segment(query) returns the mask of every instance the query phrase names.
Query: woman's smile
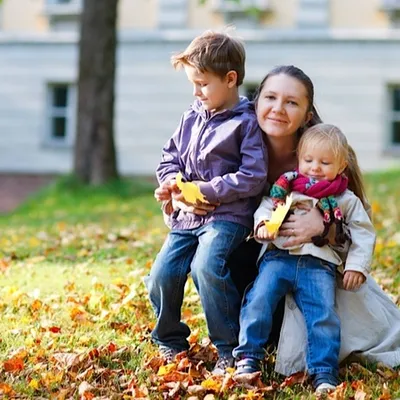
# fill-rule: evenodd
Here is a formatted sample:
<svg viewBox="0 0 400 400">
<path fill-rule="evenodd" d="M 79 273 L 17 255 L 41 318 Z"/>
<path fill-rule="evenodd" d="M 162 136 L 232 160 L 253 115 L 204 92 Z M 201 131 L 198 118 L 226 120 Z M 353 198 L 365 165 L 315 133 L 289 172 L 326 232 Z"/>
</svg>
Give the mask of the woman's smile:
<svg viewBox="0 0 400 400">
<path fill-rule="evenodd" d="M 268 120 L 269 120 L 275 123 L 281 123 L 286 124 L 287 122 L 287 121 L 280 119 L 269 117 L 268 116 Z"/>
</svg>

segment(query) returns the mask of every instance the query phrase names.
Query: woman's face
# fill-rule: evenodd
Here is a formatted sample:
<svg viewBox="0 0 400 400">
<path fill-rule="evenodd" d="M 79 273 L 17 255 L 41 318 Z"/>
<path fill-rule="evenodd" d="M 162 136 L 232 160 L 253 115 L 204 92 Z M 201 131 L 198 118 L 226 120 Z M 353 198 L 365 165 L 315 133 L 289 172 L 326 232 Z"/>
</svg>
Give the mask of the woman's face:
<svg viewBox="0 0 400 400">
<path fill-rule="evenodd" d="M 280 74 L 269 77 L 262 88 L 256 107 L 257 119 L 261 128 L 268 136 L 279 137 L 290 136 L 295 134 L 297 130 L 311 119 L 312 113 L 308 112 L 309 106 L 309 102 L 306 88 L 301 81 L 285 74 Z"/>
</svg>

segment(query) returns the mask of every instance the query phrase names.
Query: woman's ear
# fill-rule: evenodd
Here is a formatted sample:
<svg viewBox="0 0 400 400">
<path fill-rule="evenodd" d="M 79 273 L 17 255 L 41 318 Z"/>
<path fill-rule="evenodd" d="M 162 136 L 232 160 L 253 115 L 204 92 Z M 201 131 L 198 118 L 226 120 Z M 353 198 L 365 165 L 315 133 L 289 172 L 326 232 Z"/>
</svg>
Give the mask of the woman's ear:
<svg viewBox="0 0 400 400">
<path fill-rule="evenodd" d="M 305 121 L 305 125 L 306 125 L 312 120 L 313 116 L 314 115 L 312 111 L 309 111 L 306 116 Z"/>
<path fill-rule="evenodd" d="M 237 83 L 237 72 L 233 70 L 230 70 L 226 75 L 226 77 L 225 77 L 228 84 L 228 87 L 231 88 L 235 87 Z"/>
</svg>

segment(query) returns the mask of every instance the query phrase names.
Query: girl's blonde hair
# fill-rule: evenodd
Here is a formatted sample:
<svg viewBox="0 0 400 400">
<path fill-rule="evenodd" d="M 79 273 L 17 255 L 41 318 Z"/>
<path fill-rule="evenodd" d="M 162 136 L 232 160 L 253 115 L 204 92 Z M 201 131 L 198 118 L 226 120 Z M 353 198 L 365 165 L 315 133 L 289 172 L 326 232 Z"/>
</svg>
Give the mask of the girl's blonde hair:
<svg viewBox="0 0 400 400">
<path fill-rule="evenodd" d="M 302 135 L 298 144 L 297 151 L 298 155 L 302 154 L 306 148 L 326 146 L 332 151 L 336 160 L 338 160 L 341 165 L 346 166 L 344 172 L 349 181 L 348 186 L 361 201 L 365 207 L 367 202 L 362 175 L 357 159 L 356 155 L 353 149 L 348 143 L 346 137 L 338 127 L 328 124 L 320 123 L 308 128 Z"/>
</svg>

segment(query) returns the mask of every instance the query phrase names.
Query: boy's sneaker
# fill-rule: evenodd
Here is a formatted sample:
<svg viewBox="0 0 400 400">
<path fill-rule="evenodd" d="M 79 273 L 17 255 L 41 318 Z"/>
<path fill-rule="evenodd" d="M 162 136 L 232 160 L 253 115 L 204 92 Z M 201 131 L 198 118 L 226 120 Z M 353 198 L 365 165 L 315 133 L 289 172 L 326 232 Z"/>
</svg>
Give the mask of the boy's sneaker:
<svg viewBox="0 0 400 400">
<path fill-rule="evenodd" d="M 324 394 L 335 390 L 336 388 L 337 387 L 333 385 L 328 383 L 323 383 L 319 385 L 318 386 L 315 391 L 316 394 Z"/>
<path fill-rule="evenodd" d="M 174 360 L 177 354 L 178 354 L 183 351 L 175 348 L 173 348 L 166 346 L 161 345 L 160 347 L 159 345 L 159 351 L 161 355 L 165 360 L 167 363 L 168 364 L 172 363 Z"/>
<path fill-rule="evenodd" d="M 222 357 L 219 357 L 213 370 L 212 369 L 212 374 L 215 375 L 223 375 L 226 373 L 226 369 L 229 368 L 233 368 L 234 366 L 234 358 L 231 356 L 226 356 Z"/>
</svg>

